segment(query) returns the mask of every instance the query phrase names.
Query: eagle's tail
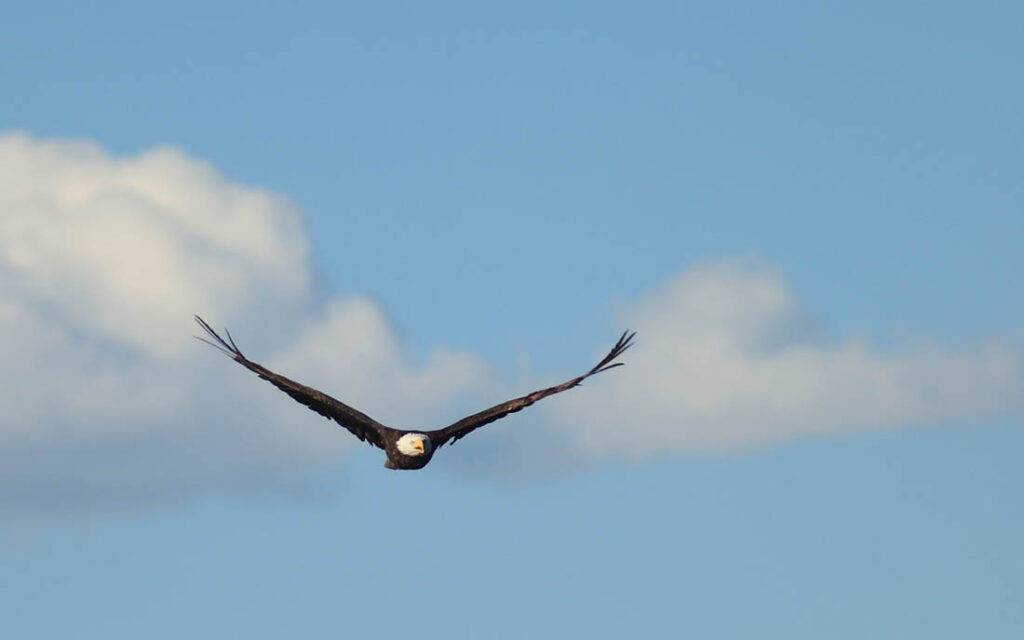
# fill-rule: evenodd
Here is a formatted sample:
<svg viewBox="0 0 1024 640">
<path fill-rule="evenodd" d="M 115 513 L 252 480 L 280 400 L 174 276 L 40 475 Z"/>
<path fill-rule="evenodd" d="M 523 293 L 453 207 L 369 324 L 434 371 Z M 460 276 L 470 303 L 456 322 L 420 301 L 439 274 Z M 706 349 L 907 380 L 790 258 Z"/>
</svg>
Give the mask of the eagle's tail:
<svg viewBox="0 0 1024 640">
<path fill-rule="evenodd" d="M 193 336 L 197 339 L 217 349 L 234 360 L 241 362 L 248 361 L 234 342 L 229 332 L 225 327 L 225 333 L 227 336 L 227 342 L 199 316 L 195 314 L 194 319 L 213 340 L 211 341 L 199 336 Z"/>
</svg>

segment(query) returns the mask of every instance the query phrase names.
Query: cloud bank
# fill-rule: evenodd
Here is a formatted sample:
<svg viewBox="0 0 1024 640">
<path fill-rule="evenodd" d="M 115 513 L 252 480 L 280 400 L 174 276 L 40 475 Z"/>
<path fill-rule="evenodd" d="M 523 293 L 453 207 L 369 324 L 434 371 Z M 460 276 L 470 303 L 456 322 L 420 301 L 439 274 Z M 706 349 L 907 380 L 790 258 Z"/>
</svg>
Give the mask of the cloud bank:
<svg viewBox="0 0 1024 640">
<path fill-rule="evenodd" d="M 557 405 L 546 407 L 556 426 L 570 436 L 576 449 L 594 457 L 624 454 L 635 458 L 666 453 L 743 449 L 805 437 L 858 430 L 881 429 L 990 418 L 1024 412 L 1024 348 L 1007 340 L 992 340 L 956 350 L 922 342 L 897 352 L 880 350 L 861 338 L 834 339 L 824 335 L 801 307 L 778 271 L 754 260 L 726 260 L 690 268 L 622 312 L 621 323 L 638 329 L 639 346 L 628 354 L 629 365 L 616 380 L 599 380 L 602 388 L 595 398 L 569 397 Z"/>
<path fill-rule="evenodd" d="M 0 515 L 67 513 L 163 505 L 222 491 L 274 490 L 289 486 L 312 465 L 335 462 L 344 449 L 360 444 L 311 412 L 297 411 L 290 399 L 237 370 L 192 339 L 191 314 L 199 311 L 218 324 L 245 328 L 243 347 L 268 356 L 263 363 L 302 375 L 305 382 L 346 389 L 346 401 L 374 408 L 382 420 L 403 420 L 419 413 L 433 417 L 438 407 L 488 378 L 485 365 L 473 356 L 438 348 L 419 366 L 410 363 L 385 316 L 374 302 L 363 297 L 324 298 L 314 289 L 308 239 L 301 214 L 284 197 L 227 180 L 212 167 L 175 149 L 158 149 L 118 159 L 89 141 L 41 140 L 17 133 L 0 136 L 0 400 Z M 388 387 L 401 390 L 401 403 L 385 400 Z M 341 348 L 347 358 L 331 359 Z"/>
<path fill-rule="evenodd" d="M 486 362 L 471 354 L 438 347 L 414 365 L 379 305 L 366 297 L 326 295 L 314 288 L 308 236 L 301 215 L 285 197 L 228 180 L 214 168 L 173 148 L 117 158 L 89 141 L 43 140 L 16 133 L 0 138 L 0 516 L 49 516 L 174 504 L 217 492 L 273 490 L 292 485 L 317 464 L 336 464 L 348 447 L 366 446 L 242 371 L 232 371 L 189 337 L 191 313 L 202 311 L 214 324 L 244 327 L 243 349 L 267 355 L 264 364 L 325 390 L 344 389 L 343 399 L 393 424 L 443 424 L 455 404 L 494 403 L 554 381 L 551 375 L 514 388 L 500 381 Z M 757 262 L 725 261 L 692 267 L 621 311 L 619 322 L 639 330 L 637 347 L 626 354 L 629 365 L 534 409 L 537 429 L 515 435 L 559 444 L 559 453 L 579 461 L 739 449 L 820 434 L 985 418 L 1024 411 L 1024 349 L 999 339 L 957 350 L 924 345 L 898 352 L 883 351 L 858 338 L 827 339 L 815 332 L 779 272 Z"/>
</svg>

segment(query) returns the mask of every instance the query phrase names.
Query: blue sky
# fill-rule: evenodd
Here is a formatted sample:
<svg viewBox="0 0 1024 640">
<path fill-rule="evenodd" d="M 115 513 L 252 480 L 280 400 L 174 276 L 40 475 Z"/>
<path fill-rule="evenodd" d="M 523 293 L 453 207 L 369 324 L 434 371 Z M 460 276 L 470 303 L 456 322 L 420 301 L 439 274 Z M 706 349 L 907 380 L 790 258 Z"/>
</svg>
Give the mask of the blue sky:
<svg viewBox="0 0 1024 640">
<path fill-rule="evenodd" d="M 1022 273 L 1024 232 L 1021 9 L 1011 3 L 509 4 L 443 3 L 238 7 L 181 2 L 172 8 L 54 3 L 13 8 L 0 28 L 0 392 L 0 608 L 14 637 L 271 637 L 416 630 L 422 637 L 533 637 L 1016 638 L 1024 631 L 1024 510 L 1020 503 L 1024 369 Z M 441 450 L 427 469 L 409 475 L 384 470 L 383 456 L 192 340 L 192 312 L 230 329 L 249 356 L 398 425 L 436 425 L 589 368 L 625 327 L 640 330 L 625 366 Z"/>
</svg>

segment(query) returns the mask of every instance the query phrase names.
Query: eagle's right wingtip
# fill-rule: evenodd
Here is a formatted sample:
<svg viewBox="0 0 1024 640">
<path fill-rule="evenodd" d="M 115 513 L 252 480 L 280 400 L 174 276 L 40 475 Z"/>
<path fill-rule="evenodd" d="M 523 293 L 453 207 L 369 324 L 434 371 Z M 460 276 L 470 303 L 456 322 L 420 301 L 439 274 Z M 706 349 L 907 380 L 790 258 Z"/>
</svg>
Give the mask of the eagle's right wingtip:
<svg viewBox="0 0 1024 640">
<path fill-rule="evenodd" d="M 230 333 L 225 328 L 225 333 L 227 334 L 230 344 L 223 339 L 210 325 L 197 314 L 194 314 L 194 318 L 197 323 L 215 342 L 199 336 L 192 336 L 201 341 L 212 346 L 233 359 L 244 358 L 244 357 L 231 337 Z"/>
</svg>

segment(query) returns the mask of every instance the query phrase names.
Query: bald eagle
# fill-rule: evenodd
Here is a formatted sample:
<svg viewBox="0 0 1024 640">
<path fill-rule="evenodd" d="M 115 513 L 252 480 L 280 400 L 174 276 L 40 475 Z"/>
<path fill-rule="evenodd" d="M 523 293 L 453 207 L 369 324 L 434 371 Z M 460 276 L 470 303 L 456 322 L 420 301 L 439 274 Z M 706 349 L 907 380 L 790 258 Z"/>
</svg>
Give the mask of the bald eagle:
<svg viewBox="0 0 1024 640">
<path fill-rule="evenodd" d="M 612 362 L 631 346 L 635 333 L 624 332 L 612 349 L 596 366 L 586 373 L 563 383 L 508 401 L 467 417 L 441 429 L 424 431 L 394 429 L 380 423 L 359 411 L 321 392 L 288 379 L 246 358 L 226 330 L 227 342 L 222 338 L 197 314 L 195 320 L 213 341 L 197 336 L 200 340 L 216 348 L 286 393 L 295 400 L 327 418 L 334 420 L 361 440 L 384 450 L 387 456 L 386 467 L 390 469 L 420 469 L 430 461 L 435 451 L 446 443 L 457 441 L 476 429 L 525 408 L 546 397 L 575 387 L 588 377 L 623 364 Z"/>
</svg>

